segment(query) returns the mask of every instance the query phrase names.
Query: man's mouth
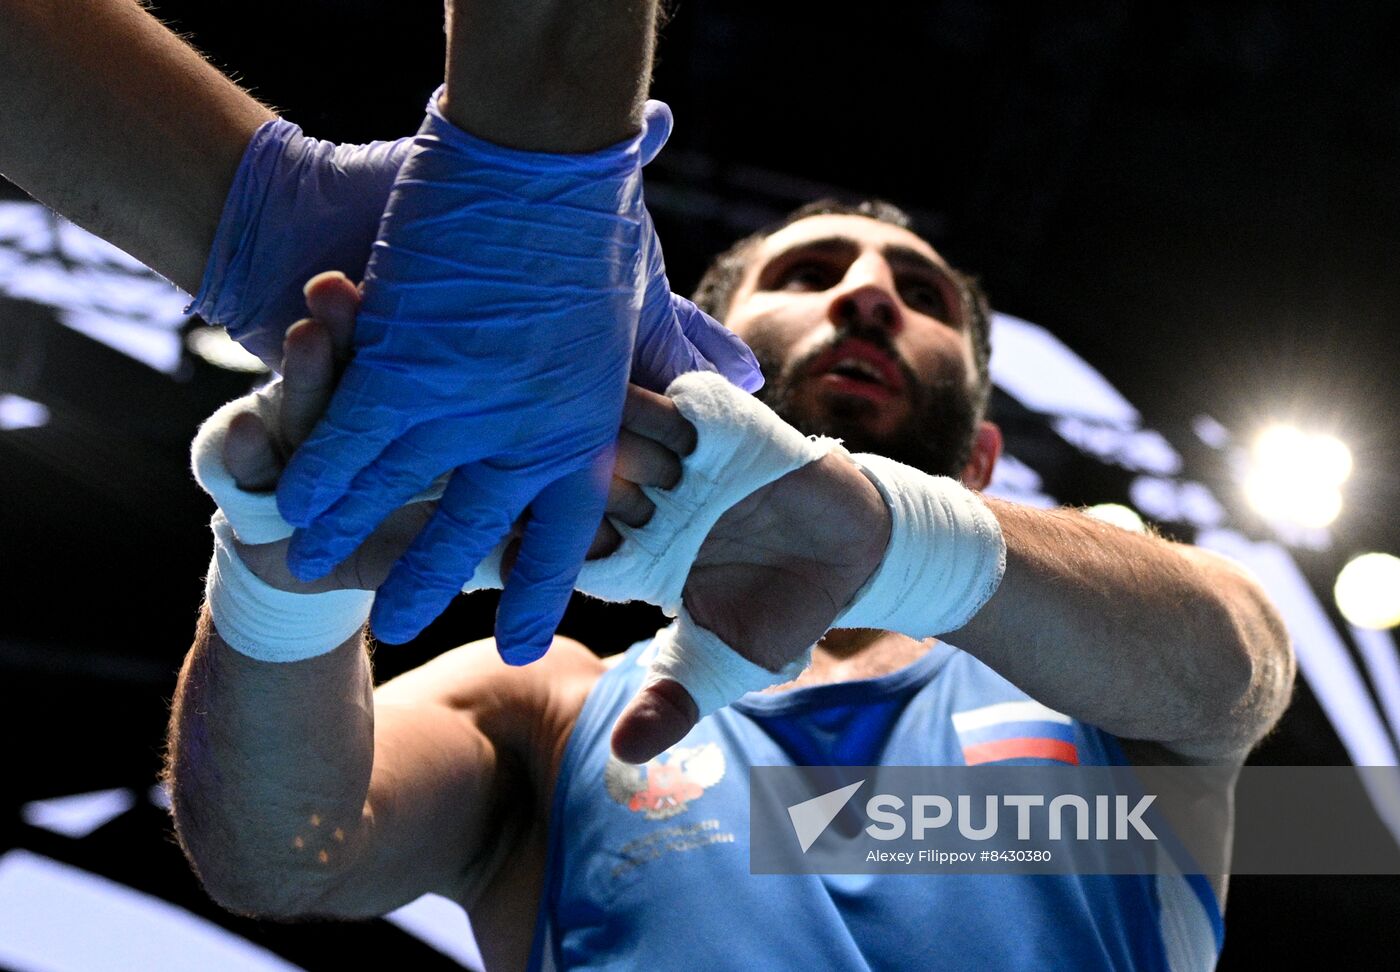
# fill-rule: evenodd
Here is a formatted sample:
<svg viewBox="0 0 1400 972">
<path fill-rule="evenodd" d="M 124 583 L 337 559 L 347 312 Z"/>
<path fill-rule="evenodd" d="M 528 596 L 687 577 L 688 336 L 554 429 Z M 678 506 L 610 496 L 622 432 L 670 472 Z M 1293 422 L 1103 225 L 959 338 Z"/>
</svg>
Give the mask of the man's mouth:
<svg viewBox="0 0 1400 972">
<path fill-rule="evenodd" d="M 823 386 L 842 393 L 881 400 L 886 400 L 901 396 L 905 390 L 905 379 L 891 356 L 870 342 L 858 339 L 850 339 L 840 342 L 830 350 L 819 356 L 808 371 L 808 376 L 820 381 Z"/>
</svg>

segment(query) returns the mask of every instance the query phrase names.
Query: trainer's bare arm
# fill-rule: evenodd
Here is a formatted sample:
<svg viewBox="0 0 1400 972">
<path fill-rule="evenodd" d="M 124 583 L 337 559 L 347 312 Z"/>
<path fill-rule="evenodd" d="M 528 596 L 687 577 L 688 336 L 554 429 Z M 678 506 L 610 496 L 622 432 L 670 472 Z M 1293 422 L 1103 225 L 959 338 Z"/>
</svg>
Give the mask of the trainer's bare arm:
<svg viewBox="0 0 1400 972">
<path fill-rule="evenodd" d="M 587 152 L 611 145 L 638 131 L 651 70 L 657 10 L 657 0 L 595 0 L 583 5 L 574 0 L 514 0 L 510 2 L 446 0 L 448 36 L 445 97 L 440 106 L 450 121 L 467 131 L 501 145 L 541 152 Z"/>
<path fill-rule="evenodd" d="M 254 131 L 275 116 L 133 0 L 0 0 L 0 174 L 61 214 L 126 251 L 192 294 L 197 291 L 232 180 Z M 448 116 L 481 137 L 519 148 L 563 152 L 588 150 L 613 143 L 638 129 L 652 55 L 656 0 L 604 0 L 582 9 L 568 0 L 525 0 L 509 3 L 449 2 Z"/>
<path fill-rule="evenodd" d="M 55 210 L 125 250 L 191 293 L 197 291 L 230 184 L 253 132 L 273 114 L 234 84 L 133 0 L 0 0 L 0 173 Z"/>
</svg>

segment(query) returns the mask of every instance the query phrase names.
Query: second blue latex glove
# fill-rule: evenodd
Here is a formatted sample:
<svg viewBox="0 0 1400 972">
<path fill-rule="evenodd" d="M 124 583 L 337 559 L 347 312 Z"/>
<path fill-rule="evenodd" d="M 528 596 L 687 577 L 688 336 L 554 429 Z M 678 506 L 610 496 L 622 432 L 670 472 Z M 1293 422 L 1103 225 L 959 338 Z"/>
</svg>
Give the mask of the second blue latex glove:
<svg viewBox="0 0 1400 972">
<path fill-rule="evenodd" d="M 228 194 L 198 294 L 186 310 L 215 325 L 224 326 L 235 340 L 273 369 L 280 367 L 285 329 L 307 314 L 303 289 L 308 279 L 325 270 L 340 270 L 352 280 L 361 279 L 394 178 L 413 145 L 411 138 L 362 145 L 340 144 L 305 137 L 298 126 L 279 117 L 261 125 L 246 148 Z"/>
<path fill-rule="evenodd" d="M 369 267 L 355 338 L 356 351 L 323 422 L 292 459 L 279 486 L 279 507 L 290 522 L 301 527 L 288 561 L 300 576 L 319 576 L 345 556 L 385 517 L 441 473 L 455 469 L 436 514 L 379 591 L 371 625 L 384 641 L 407 641 L 438 614 L 527 505 L 531 514 L 497 620 L 497 641 L 506 660 L 522 663 L 546 651 L 602 512 L 639 316 L 651 289 L 642 260 L 651 260 L 650 227 L 642 200 L 640 174 L 644 136 L 587 155 L 549 155 L 508 150 L 463 133 L 440 115 L 434 98 L 410 156 L 398 175 Z M 677 373 L 706 365 L 687 339 L 680 319 L 667 292 L 651 313 L 682 348 L 653 355 L 647 368 Z"/>
</svg>

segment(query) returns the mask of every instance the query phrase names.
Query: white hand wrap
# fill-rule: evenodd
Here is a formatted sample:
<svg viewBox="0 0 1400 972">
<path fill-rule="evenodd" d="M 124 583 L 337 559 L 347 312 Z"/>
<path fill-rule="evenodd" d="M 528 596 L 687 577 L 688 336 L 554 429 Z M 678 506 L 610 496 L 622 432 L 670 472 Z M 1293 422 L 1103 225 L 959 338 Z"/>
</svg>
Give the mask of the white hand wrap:
<svg viewBox="0 0 1400 972">
<path fill-rule="evenodd" d="M 643 683 L 643 687 L 664 678 L 672 679 L 685 688 L 696 704 L 701 718 L 725 706 L 746 694 L 796 679 L 811 662 L 811 647 L 775 674 L 745 658 L 712 632 L 695 623 L 683 605 L 676 624 L 662 630 L 656 637 L 656 650 Z"/>
<path fill-rule="evenodd" d="M 234 531 L 224 513 L 216 512 L 211 523 L 216 542 L 206 583 L 206 596 L 215 628 L 226 644 L 243 654 L 264 662 L 292 662 L 328 653 L 359 631 L 369 616 L 375 593 L 351 589 L 314 594 L 298 594 L 275 589 L 256 576 L 244 563 L 234 547 Z"/>
<path fill-rule="evenodd" d="M 871 628 L 898 632 L 920 639 L 957 630 L 975 615 L 997 589 L 1005 569 L 1006 548 L 998 520 L 979 497 L 952 478 L 932 476 L 878 455 L 858 454 L 852 457 L 880 492 L 892 517 L 891 538 L 880 566 L 831 626 L 838 628 Z"/>
<path fill-rule="evenodd" d="M 291 536 L 293 529 L 278 513 L 275 492 L 253 492 L 240 489 L 224 465 L 223 450 L 229 427 L 234 417 L 244 411 L 259 415 L 268 429 L 275 428 L 278 419 L 276 408 L 277 398 L 269 393 L 270 385 L 262 390 L 225 404 L 200 426 L 192 445 L 192 469 L 197 482 L 213 499 L 228 520 L 238 540 L 250 544 L 270 543 Z"/>
<path fill-rule="evenodd" d="M 294 529 L 278 514 L 275 493 L 240 490 L 223 462 L 223 448 L 233 416 L 245 411 L 257 414 L 269 429 L 275 427 L 277 398 L 265 389 L 224 405 L 200 427 L 192 446 L 192 466 L 196 480 L 213 497 L 220 509 L 211 522 L 216 544 L 206 583 L 206 596 L 216 630 L 230 647 L 259 661 L 290 662 L 327 653 L 356 633 L 366 622 L 375 596 L 372 591 L 344 590 L 313 594 L 290 593 L 270 586 L 249 569 L 235 550 L 234 539 L 249 544 L 269 543 L 289 537 Z"/>
<path fill-rule="evenodd" d="M 262 389 L 224 405 L 202 424 L 192 444 L 192 465 L 194 476 L 203 489 L 212 497 L 228 519 L 237 538 L 243 543 L 254 544 L 274 542 L 291 536 L 295 530 L 281 515 L 277 508 L 275 491 L 255 492 L 240 489 L 224 465 L 223 448 L 231 420 L 242 411 L 259 415 L 268 429 L 274 428 L 279 418 L 277 411 L 278 397 L 272 393 L 274 381 Z M 463 588 L 464 592 L 486 589 L 501 589 L 501 559 L 508 541 L 504 538 L 478 567 L 473 576 Z M 449 477 L 445 474 L 409 502 L 433 501 L 441 497 Z"/>
<path fill-rule="evenodd" d="M 695 701 L 703 717 L 745 694 L 794 679 L 810 663 L 810 649 L 776 673 L 751 662 L 691 618 L 680 597 L 687 577 L 704 539 L 723 514 L 754 491 L 840 448 L 838 439 L 803 436 L 756 399 L 717 374 L 697 372 L 678 377 L 666 391 L 682 415 L 696 427 L 697 447 L 681 460 L 681 480 L 673 490 L 641 487 L 657 508 L 650 521 L 640 529 L 615 524 L 624 541 L 610 557 L 584 563 L 577 589 L 610 601 L 643 600 L 660 606 L 679 623 L 663 632 L 646 681 L 670 678 L 682 685 Z"/>
<path fill-rule="evenodd" d="M 655 513 L 646 525 L 638 529 L 615 523 L 623 539 L 619 549 L 607 558 L 585 562 L 577 589 L 609 601 L 641 600 L 658 605 L 672 617 L 680 612 L 682 590 L 698 551 L 714 525 L 730 508 L 756 490 L 840 448 L 839 440 L 822 437 L 806 437 L 782 421 L 766 406 L 716 373 L 692 372 L 677 378 L 666 391 L 682 415 L 694 425 L 698 443 L 691 454 L 681 458 L 682 474 L 679 484 L 670 491 L 642 485 L 641 490 L 656 505 Z"/>
</svg>

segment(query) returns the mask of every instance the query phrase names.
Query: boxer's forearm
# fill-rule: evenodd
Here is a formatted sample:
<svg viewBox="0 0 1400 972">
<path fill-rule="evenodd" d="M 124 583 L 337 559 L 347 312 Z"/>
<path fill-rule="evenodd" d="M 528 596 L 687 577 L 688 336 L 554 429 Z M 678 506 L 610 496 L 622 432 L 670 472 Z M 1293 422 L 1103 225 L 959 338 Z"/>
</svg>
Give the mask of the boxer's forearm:
<svg viewBox="0 0 1400 972">
<path fill-rule="evenodd" d="M 262 663 L 229 648 L 214 629 L 206 610 L 179 678 L 170 723 L 167 771 L 177 832 L 209 893 L 224 906 L 240 912 L 287 917 L 325 912 L 328 901 L 365 847 L 373 820 L 366 807 L 374 753 L 374 703 L 369 661 L 359 634 L 328 654 L 291 663 Z"/>
<path fill-rule="evenodd" d="M 547 152 L 587 152 L 613 144 L 640 130 L 641 110 L 649 84 L 656 17 L 656 0 L 596 0 L 587 4 L 571 0 L 448 0 L 447 93 L 442 108 L 451 122 L 487 141 L 525 150 Z"/>
<path fill-rule="evenodd" d="M 1121 530 L 1071 511 L 1043 511 L 988 499 L 1007 543 L 1007 568 L 998 591 L 969 623 L 947 639 L 982 660 L 1029 694 L 1048 705 L 1125 738 L 1159 742 L 1185 754 L 1209 758 L 1237 753 L 1260 738 L 1285 705 L 1294 667 L 1288 640 L 1278 615 L 1256 584 L 1228 563 L 1196 549 Z"/>
<path fill-rule="evenodd" d="M 189 292 L 197 290 L 231 180 L 253 131 L 272 115 L 131 0 L 0 0 L 0 173 L 60 213 L 132 254 Z"/>
</svg>

